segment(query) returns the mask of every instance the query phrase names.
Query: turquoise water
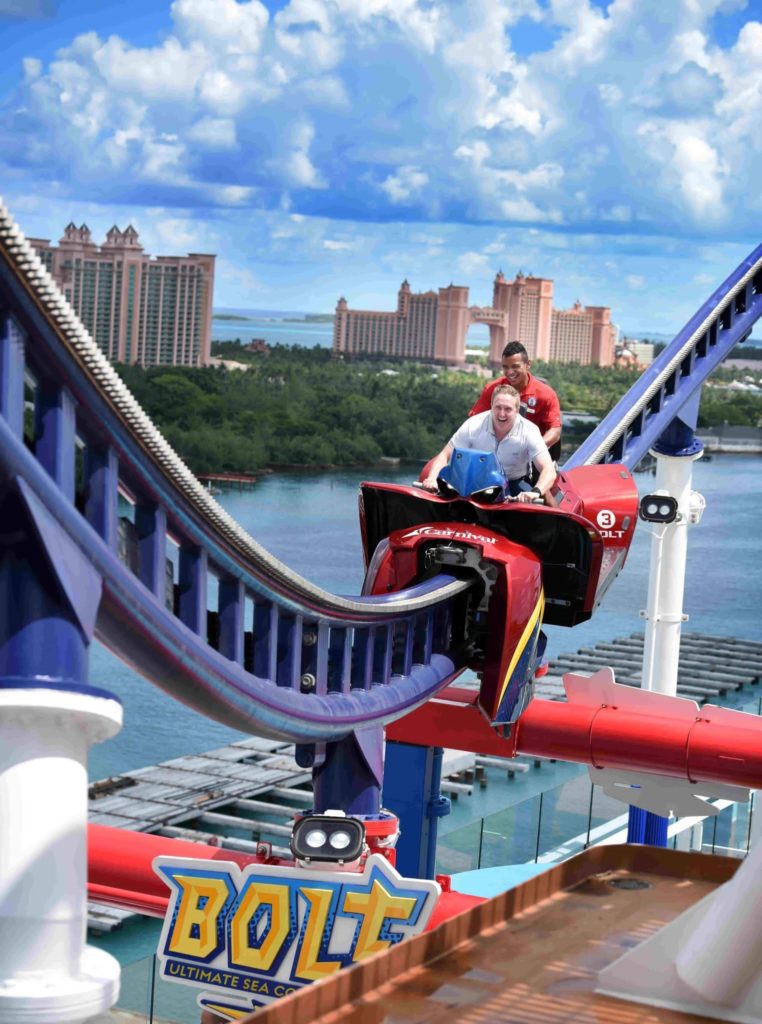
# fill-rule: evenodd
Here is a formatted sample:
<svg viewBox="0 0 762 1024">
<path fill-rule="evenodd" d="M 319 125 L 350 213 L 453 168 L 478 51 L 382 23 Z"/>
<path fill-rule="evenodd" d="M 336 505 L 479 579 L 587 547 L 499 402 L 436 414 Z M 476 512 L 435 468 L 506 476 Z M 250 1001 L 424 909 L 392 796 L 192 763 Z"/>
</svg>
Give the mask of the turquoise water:
<svg viewBox="0 0 762 1024">
<path fill-rule="evenodd" d="M 234 311 L 230 312 L 238 312 L 250 318 L 244 321 L 228 321 L 212 319 L 212 340 L 217 341 L 233 340 L 238 339 L 245 345 L 256 339 L 263 339 L 269 344 L 331 347 L 333 342 L 333 324 L 329 322 L 297 322 L 284 320 L 283 317 L 298 318 L 301 314 L 270 311 L 271 315 L 267 316 L 249 311 Z M 487 325 L 473 325 L 468 329 L 467 343 L 485 346 L 490 342 Z"/>
<path fill-rule="evenodd" d="M 308 347 L 331 347 L 333 338 L 333 323 L 288 322 L 272 317 L 255 316 L 250 313 L 243 313 L 251 318 L 244 321 L 227 321 L 212 319 L 212 340 L 219 341 L 239 339 L 245 345 L 256 339 L 264 339 L 268 344 L 297 345 Z M 299 317 L 298 312 L 279 316 Z"/>
</svg>

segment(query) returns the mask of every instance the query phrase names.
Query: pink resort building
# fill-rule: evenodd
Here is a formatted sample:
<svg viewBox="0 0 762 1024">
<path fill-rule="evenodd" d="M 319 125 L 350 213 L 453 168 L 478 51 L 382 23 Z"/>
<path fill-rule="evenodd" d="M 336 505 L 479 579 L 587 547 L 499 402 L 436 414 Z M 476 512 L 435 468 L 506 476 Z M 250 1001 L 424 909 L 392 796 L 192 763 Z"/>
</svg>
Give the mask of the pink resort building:
<svg viewBox="0 0 762 1024">
<path fill-rule="evenodd" d="M 96 342 L 110 361 L 127 363 L 200 366 L 208 363 L 210 355 L 215 256 L 207 254 L 151 257 L 144 252 L 135 229 L 130 225 L 122 232 L 115 226 L 108 231 L 105 241 L 100 247 L 93 242 L 89 228 L 84 224 L 79 228 L 70 222 L 56 247 L 45 239 L 29 239 L 32 245 Z"/>
<path fill-rule="evenodd" d="M 494 280 L 492 305 L 487 307 L 469 306 L 468 287 L 451 285 L 436 292 L 412 293 L 407 279 L 400 287 L 396 312 L 353 310 L 342 297 L 336 307 L 333 348 L 335 355 L 378 355 L 428 361 L 456 366 L 465 364 L 466 335 L 471 324 L 484 323 L 488 325 L 490 337 L 490 362 L 499 365 L 503 348 L 508 341 L 521 340 L 532 359 L 608 366 L 613 364 L 617 329 L 611 321 L 610 307 L 584 307 L 578 302 L 569 310 L 553 309 L 553 280 L 519 274 L 510 282 L 499 271 Z"/>
</svg>

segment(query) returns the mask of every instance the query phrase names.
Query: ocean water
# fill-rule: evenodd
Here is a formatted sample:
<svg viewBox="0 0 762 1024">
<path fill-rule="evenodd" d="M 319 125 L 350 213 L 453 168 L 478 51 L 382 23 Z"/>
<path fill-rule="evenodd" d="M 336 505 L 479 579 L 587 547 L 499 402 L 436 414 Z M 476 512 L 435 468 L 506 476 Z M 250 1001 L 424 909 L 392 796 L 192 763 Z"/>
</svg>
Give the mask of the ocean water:
<svg viewBox="0 0 762 1024">
<path fill-rule="evenodd" d="M 245 316 L 246 320 L 230 321 L 212 318 L 212 340 L 219 341 L 238 339 L 245 345 L 256 339 L 262 339 L 269 344 L 298 345 L 311 348 L 317 346 L 331 348 L 333 341 L 333 322 L 310 322 L 297 319 L 306 315 L 298 312 L 237 310 L 230 309 L 225 311 L 230 314 Z M 490 343 L 487 325 L 479 324 L 468 329 L 467 343 L 484 347 Z"/>
<path fill-rule="evenodd" d="M 242 308 L 215 309 L 216 314 L 231 314 L 248 318 L 240 321 L 229 321 L 213 318 L 212 325 L 212 338 L 216 341 L 240 339 L 243 345 L 260 338 L 271 344 L 297 345 L 331 347 L 333 339 L 333 324 L 329 322 L 323 323 L 312 323 L 302 320 L 307 314 L 300 312 L 276 310 L 254 310 Z M 483 347 L 489 344 L 488 326 L 480 324 L 470 326 L 466 343 Z M 653 342 L 669 343 L 675 335 L 664 334 L 644 330 L 626 332 L 629 338 L 647 338 Z M 762 346 L 762 337 L 748 339 L 745 345 L 758 347 Z"/>
<path fill-rule="evenodd" d="M 217 341 L 233 340 L 238 339 L 245 345 L 256 339 L 262 339 L 271 345 L 298 345 L 310 348 L 317 346 L 330 348 L 333 340 L 333 324 L 329 322 L 307 322 L 303 320 L 292 321 L 284 318 L 299 318 L 305 315 L 297 312 L 230 310 L 231 314 L 249 317 L 245 320 L 230 321 L 213 318 L 212 325 L 212 340 Z"/>
<path fill-rule="evenodd" d="M 686 630 L 762 641 L 762 531 L 759 524 L 762 505 L 762 458 L 728 455 L 694 463 L 694 488 L 703 494 L 708 504 L 700 525 L 690 528 L 684 611 L 689 615 Z M 310 580 L 336 593 L 359 594 L 364 573 L 357 507 L 358 484 L 363 479 L 383 479 L 392 482 L 408 482 L 415 476 L 412 467 L 390 471 L 368 469 L 328 473 L 288 473 L 265 476 L 249 491 L 225 490 L 217 499 L 259 543 Z M 120 734 L 90 751 L 89 773 L 92 780 L 188 753 L 197 753 L 231 741 L 241 734 L 198 715 L 146 682 L 97 643 L 91 656 L 91 681 L 116 693 L 125 704 L 125 724 Z M 550 656 L 644 629 L 639 613 L 647 599 L 650 540 L 647 524 L 639 523 L 626 565 L 591 620 L 572 629 L 547 627 Z M 654 487 L 653 475 L 635 475 L 642 494 Z"/>
</svg>

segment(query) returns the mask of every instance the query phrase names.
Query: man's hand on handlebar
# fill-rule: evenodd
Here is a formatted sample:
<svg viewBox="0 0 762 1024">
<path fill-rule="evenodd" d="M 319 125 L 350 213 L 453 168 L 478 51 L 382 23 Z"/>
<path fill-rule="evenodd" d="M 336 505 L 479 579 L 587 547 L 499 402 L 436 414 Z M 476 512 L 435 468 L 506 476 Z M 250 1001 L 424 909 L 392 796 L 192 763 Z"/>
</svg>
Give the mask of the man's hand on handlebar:
<svg viewBox="0 0 762 1024">
<path fill-rule="evenodd" d="M 515 499 L 521 503 L 535 503 L 544 502 L 543 496 L 538 491 L 533 489 L 534 490 L 520 491 Z"/>
<path fill-rule="evenodd" d="M 421 482 L 421 486 L 428 491 L 436 492 L 438 490 L 437 477 L 429 475 Z"/>
</svg>

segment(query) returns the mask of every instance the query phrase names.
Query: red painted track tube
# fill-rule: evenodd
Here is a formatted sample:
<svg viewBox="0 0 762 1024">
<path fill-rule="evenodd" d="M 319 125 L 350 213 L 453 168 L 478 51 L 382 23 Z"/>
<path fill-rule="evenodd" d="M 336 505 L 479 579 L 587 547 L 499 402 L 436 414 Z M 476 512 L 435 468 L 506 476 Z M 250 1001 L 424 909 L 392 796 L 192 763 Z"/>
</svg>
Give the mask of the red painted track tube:
<svg viewBox="0 0 762 1024">
<path fill-rule="evenodd" d="M 716 782 L 751 788 L 762 787 L 762 720 L 750 714 L 710 706 L 700 710 L 692 701 L 635 691 L 618 686 L 601 702 L 584 702 L 573 699 L 566 703 L 538 700 L 532 701 L 516 724 L 516 749 L 518 753 L 591 764 L 595 767 L 637 771 L 686 779 L 691 782 Z"/>
<path fill-rule="evenodd" d="M 170 894 L 166 884 L 152 869 L 152 861 L 160 854 L 204 860 L 234 861 L 244 868 L 249 863 L 262 862 L 263 858 L 204 844 L 91 824 L 88 828 L 88 898 L 154 916 L 164 917 Z"/>
</svg>

